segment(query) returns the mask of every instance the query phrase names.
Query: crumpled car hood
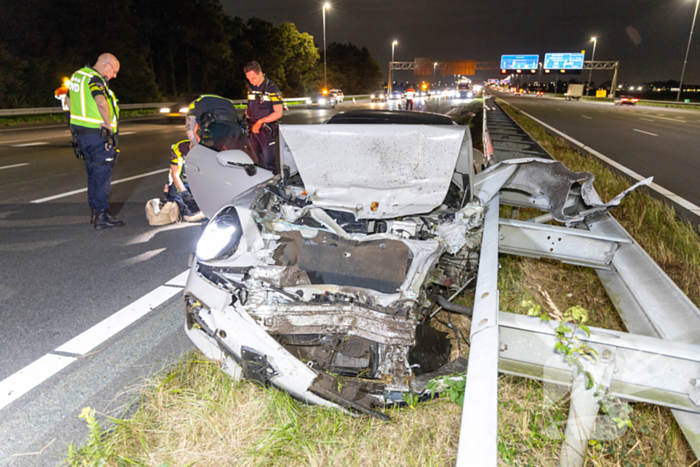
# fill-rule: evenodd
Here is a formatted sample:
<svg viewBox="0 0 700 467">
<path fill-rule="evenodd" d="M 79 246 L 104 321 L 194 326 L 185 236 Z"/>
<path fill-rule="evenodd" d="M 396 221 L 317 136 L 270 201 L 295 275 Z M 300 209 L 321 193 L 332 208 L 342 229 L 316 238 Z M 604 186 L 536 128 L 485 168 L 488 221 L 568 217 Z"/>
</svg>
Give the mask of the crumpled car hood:
<svg viewBox="0 0 700 467">
<path fill-rule="evenodd" d="M 358 219 L 394 218 L 428 212 L 441 205 L 446 195 L 465 136 L 466 127 L 446 127 L 415 125 L 284 125 L 280 126 L 281 151 L 285 160 L 291 155 L 310 199 L 316 207 L 352 211 Z"/>
</svg>

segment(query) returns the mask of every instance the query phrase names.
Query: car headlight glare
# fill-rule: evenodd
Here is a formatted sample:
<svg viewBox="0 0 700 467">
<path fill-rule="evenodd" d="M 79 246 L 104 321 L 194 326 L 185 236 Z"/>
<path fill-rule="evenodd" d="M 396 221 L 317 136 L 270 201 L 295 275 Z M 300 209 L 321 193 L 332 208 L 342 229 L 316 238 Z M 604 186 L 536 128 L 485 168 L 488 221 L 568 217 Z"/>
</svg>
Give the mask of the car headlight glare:
<svg viewBox="0 0 700 467">
<path fill-rule="evenodd" d="M 322 98 L 318 101 L 320 105 L 321 103 L 321 105 L 326 103 L 326 99 Z"/>
<path fill-rule="evenodd" d="M 180 108 L 179 113 L 186 113 L 188 112 L 188 108 L 186 107 L 182 107 L 184 108 Z"/>
<path fill-rule="evenodd" d="M 311 99 L 307 99 L 306 102 L 307 104 L 311 104 L 312 102 L 312 100 Z"/>
<path fill-rule="evenodd" d="M 170 109 L 168 108 L 160 108 L 159 112 L 162 113 L 169 113 L 170 111 Z"/>
<path fill-rule="evenodd" d="M 232 206 L 227 206 L 217 213 L 207 226 L 199 240 L 196 249 L 196 255 L 199 260 L 204 262 L 216 259 L 224 259 L 232 255 L 237 249 L 243 234 L 239 217 L 236 208 Z"/>
</svg>

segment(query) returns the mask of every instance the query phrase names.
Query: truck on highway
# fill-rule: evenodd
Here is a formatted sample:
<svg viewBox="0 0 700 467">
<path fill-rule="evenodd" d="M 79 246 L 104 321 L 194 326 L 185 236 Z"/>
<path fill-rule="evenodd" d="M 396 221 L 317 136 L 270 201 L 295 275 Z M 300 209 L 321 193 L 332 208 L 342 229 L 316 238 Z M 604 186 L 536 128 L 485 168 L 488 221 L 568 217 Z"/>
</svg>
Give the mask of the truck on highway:
<svg viewBox="0 0 700 467">
<path fill-rule="evenodd" d="M 569 84 L 567 90 L 566 95 L 565 93 L 566 100 L 578 100 L 583 95 L 584 85 L 582 84 Z"/>
</svg>

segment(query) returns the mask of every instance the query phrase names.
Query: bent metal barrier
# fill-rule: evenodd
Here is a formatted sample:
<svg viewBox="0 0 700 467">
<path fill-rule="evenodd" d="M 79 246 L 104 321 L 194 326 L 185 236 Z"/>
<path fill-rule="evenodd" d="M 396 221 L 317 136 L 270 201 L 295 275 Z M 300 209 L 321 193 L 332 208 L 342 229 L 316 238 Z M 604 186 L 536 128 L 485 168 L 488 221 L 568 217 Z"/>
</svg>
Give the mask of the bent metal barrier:
<svg viewBox="0 0 700 467">
<path fill-rule="evenodd" d="M 545 225 L 552 218 L 546 214 L 526 222 L 499 218 L 499 206 L 535 207 L 545 212 L 549 210 L 549 200 L 514 191 L 502 190 L 487 204 L 471 333 L 471 346 L 457 462 L 458 467 L 496 467 L 498 462 L 498 372 L 536 379 L 549 384 L 571 387 L 570 412 L 560 456 L 560 466 L 582 466 L 599 407 L 594 390 L 586 390 L 582 380 L 554 349 L 556 342 L 552 326 L 538 318 L 499 312 L 498 254 L 502 253 L 539 258 L 547 258 L 594 268 L 630 333 L 591 328 L 590 338 L 581 332 L 579 338 L 598 353 L 600 359 L 586 367 L 612 396 L 669 407 L 696 456 L 700 458 L 700 311 L 610 214 L 605 214 L 575 228 Z M 484 99 L 484 146 L 492 148 L 495 162 L 518 157 L 550 156 L 490 99 Z M 571 192 L 567 205 L 575 210 L 580 195 Z M 476 177 L 477 194 L 489 181 Z"/>
</svg>

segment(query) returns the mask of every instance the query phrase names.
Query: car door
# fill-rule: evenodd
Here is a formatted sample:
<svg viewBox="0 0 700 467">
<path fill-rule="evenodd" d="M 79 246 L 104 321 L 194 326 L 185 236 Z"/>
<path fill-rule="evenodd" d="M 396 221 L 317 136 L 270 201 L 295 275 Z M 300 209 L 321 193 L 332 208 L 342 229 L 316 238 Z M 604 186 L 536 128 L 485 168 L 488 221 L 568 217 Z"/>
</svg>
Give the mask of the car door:
<svg viewBox="0 0 700 467">
<path fill-rule="evenodd" d="M 256 185 L 274 177 L 273 172 L 254 165 L 252 160 L 243 150 L 227 150 L 219 152 L 198 143 L 188 154 L 185 160 L 185 166 L 189 185 L 196 202 L 204 214 L 210 218 L 223 206 L 229 203 L 238 195 Z"/>
</svg>

